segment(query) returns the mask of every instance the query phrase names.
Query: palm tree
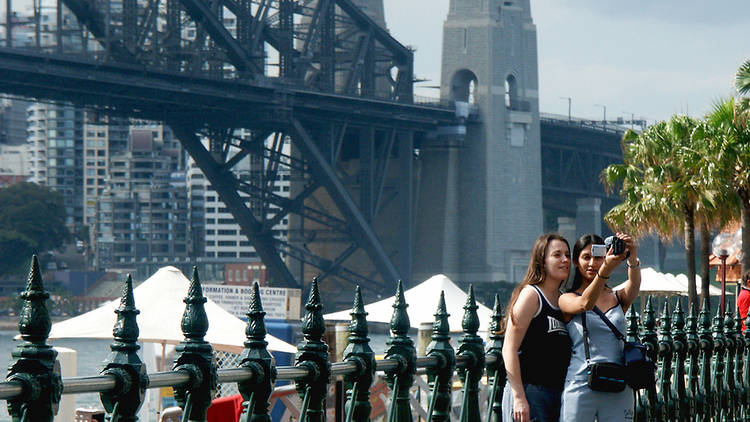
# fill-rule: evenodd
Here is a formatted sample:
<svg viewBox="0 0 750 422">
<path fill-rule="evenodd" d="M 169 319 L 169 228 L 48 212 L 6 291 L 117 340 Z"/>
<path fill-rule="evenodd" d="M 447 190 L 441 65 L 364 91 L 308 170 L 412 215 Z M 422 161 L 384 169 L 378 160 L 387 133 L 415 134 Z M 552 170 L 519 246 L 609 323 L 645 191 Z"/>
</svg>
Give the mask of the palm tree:
<svg viewBox="0 0 750 422">
<path fill-rule="evenodd" d="M 670 120 L 657 123 L 640 134 L 628 131 L 623 139 L 623 164 L 611 165 L 602 172 L 602 179 L 608 190 L 621 185 L 620 195 L 624 201 L 608 212 L 605 219 L 612 228 L 624 228 L 639 236 L 653 231 L 664 239 L 670 239 L 680 232 L 684 235 L 687 262 L 688 294 L 691 303 L 697 307 L 695 247 L 695 227 L 703 209 L 712 203 L 712 196 L 707 191 L 702 168 L 705 154 L 700 145 L 693 145 L 692 135 L 699 122 L 687 116 L 675 115 Z"/>
<path fill-rule="evenodd" d="M 745 94 L 750 93 L 750 60 L 746 60 L 740 67 L 736 73 L 735 78 L 735 87 L 740 94 Z"/>
<path fill-rule="evenodd" d="M 728 163 L 719 161 L 725 159 L 726 154 L 720 154 L 721 149 L 718 145 L 724 142 L 725 132 L 722 128 L 711 121 L 711 114 L 706 121 L 702 121 L 693 132 L 693 143 L 699 146 L 699 150 L 704 152 L 701 156 L 701 175 L 704 185 L 710 185 L 711 189 L 706 192 L 713 195 L 711 204 L 705 204 L 701 213 L 702 265 L 702 299 L 708 298 L 709 278 L 708 256 L 711 252 L 710 239 L 711 229 L 724 227 L 727 223 L 737 220 L 740 216 L 740 204 L 739 197 L 731 185 L 731 174 Z"/>
<path fill-rule="evenodd" d="M 715 170 L 721 180 L 735 192 L 741 205 L 740 211 L 742 226 L 742 252 L 750 251 L 750 109 L 747 99 L 736 101 L 733 97 L 716 103 L 713 110 L 706 118 L 715 133 L 710 140 L 710 146 L 715 164 Z M 743 252 L 742 263 L 742 269 L 750 268 L 750 254 Z"/>
<path fill-rule="evenodd" d="M 735 221 L 739 216 L 739 204 L 737 195 L 729 185 L 723 166 L 717 164 L 717 158 L 714 154 L 714 145 L 721 140 L 724 134 L 708 121 L 701 121 L 694 130 L 691 137 L 692 146 L 691 151 L 694 157 L 688 160 L 696 162 L 699 170 L 696 182 L 703 186 L 703 195 L 697 205 L 696 213 L 701 234 L 701 277 L 702 281 L 701 294 L 703 300 L 710 300 L 709 292 L 710 278 L 709 258 L 711 253 L 711 229 L 723 227 L 729 221 Z"/>
</svg>

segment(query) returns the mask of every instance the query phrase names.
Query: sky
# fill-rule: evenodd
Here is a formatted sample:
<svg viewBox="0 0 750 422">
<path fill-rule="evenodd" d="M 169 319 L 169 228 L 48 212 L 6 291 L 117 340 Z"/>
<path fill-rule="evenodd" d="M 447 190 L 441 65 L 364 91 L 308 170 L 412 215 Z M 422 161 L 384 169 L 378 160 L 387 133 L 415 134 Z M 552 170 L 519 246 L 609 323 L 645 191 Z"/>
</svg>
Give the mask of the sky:
<svg viewBox="0 0 750 422">
<path fill-rule="evenodd" d="M 750 1 L 744 0 L 626 0 L 531 0 L 532 17 L 537 28 L 540 102 L 541 112 L 567 115 L 570 96 L 573 117 L 602 119 L 605 105 L 608 121 L 618 117 L 654 120 L 664 120 L 677 113 L 700 117 L 709 111 L 716 100 L 734 94 L 733 81 L 734 74 L 743 61 L 750 58 Z M 430 80 L 417 86 L 439 86 L 442 26 L 447 14 L 449 0 L 384 0 L 386 19 L 389 30 L 401 43 L 415 48 L 415 75 Z M 419 89 L 418 94 L 439 96 L 438 89 Z"/>
</svg>

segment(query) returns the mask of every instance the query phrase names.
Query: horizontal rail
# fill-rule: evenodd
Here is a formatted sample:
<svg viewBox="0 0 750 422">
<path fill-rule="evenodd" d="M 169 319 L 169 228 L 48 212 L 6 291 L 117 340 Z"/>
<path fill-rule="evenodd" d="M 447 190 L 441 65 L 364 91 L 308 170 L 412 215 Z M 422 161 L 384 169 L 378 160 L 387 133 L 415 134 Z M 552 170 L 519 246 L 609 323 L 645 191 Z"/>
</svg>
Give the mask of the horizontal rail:
<svg viewBox="0 0 750 422">
<path fill-rule="evenodd" d="M 72 377 L 63 378 L 62 395 L 76 394 L 106 392 L 116 389 L 116 378 L 111 375 Z M 178 387 L 190 384 L 190 375 L 185 371 L 177 370 L 151 373 L 147 375 L 149 380 L 147 388 Z M 251 369 L 247 368 L 218 369 L 218 383 L 232 383 L 248 381 L 256 377 L 256 373 Z M 308 370 L 302 367 L 294 366 L 279 366 L 277 370 L 277 379 L 293 381 L 303 379 L 309 375 Z M 14 399 L 24 392 L 21 383 L 17 381 L 0 382 L 0 400 Z M 336 376 L 341 376 L 355 373 L 359 367 L 353 362 L 338 362 L 332 364 L 331 375 Z M 436 368 L 439 364 L 439 358 L 432 356 L 417 357 L 417 368 L 424 369 Z M 376 361 L 376 370 L 381 371 L 393 371 L 398 369 L 399 365 L 398 361 L 393 359 L 382 359 Z M 458 355 L 456 359 L 458 366 L 468 363 L 469 357 Z M 486 364 L 494 364 L 498 358 L 490 353 L 486 358 Z"/>
</svg>

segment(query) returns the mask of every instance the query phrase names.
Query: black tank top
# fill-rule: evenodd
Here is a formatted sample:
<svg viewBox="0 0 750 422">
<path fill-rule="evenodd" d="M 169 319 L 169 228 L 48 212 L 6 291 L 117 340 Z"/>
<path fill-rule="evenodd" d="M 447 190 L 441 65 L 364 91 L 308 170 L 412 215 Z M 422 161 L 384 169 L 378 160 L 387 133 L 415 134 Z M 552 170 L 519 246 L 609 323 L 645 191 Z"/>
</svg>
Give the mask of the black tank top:
<svg viewBox="0 0 750 422">
<path fill-rule="evenodd" d="M 541 308 L 536 316 L 532 319 L 518 352 L 519 356 L 522 381 L 525 384 L 533 384 L 562 389 L 571 357 L 572 345 L 561 310 L 552 306 L 537 286 L 532 286 L 536 291 L 541 301 Z"/>
</svg>

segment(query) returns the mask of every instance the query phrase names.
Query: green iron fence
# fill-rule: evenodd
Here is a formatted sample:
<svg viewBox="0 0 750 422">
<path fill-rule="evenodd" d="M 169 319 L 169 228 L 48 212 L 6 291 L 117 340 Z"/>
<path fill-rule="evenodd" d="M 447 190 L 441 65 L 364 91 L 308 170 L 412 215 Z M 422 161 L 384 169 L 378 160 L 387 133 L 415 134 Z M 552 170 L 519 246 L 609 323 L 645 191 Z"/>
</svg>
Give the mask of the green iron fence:
<svg viewBox="0 0 750 422">
<path fill-rule="evenodd" d="M 409 395 L 418 373 L 425 373 L 430 387 L 427 421 L 450 421 L 454 376 L 462 384 L 460 422 L 500 422 L 501 398 L 506 376 L 501 356 L 502 338 L 499 334 L 502 318 L 497 295 L 487 342 L 478 336 L 479 322 L 473 288 L 469 293 L 462 322 L 463 335 L 457 351 L 450 344 L 448 317 L 442 295 L 437 307 L 431 340 L 424 356 L 417 357 L 414 343 L 407 335 L 410 326 L 401 284 L 399 283 L 385 359 L 377 360 L 369 344 L 367 321 L 359 288 L 355 292 L 351 324 L 343 362 L 330 363 L 327 346 L 323 340 L 325 328 L 317 281 L 313 280 L 302 328 L 304 338 L 298 347 L 294 366 L 277 366 L 267 349 L 264 313 L 256 283 L 248 308 L 245 348 L 235 369 L 216 369 L 212 346 L 203 339 L 209 327 L 197 270 L 193 274 L 181 325 L 186 339 L 177 347 L 177 357 L 171 371 L 149 373 L 137 354 L 138 327 L 131 278 L 126 279 L 114 329 L 110 354 L 99 376 L 61 378 L 55 351 L 46 342 L 52 324 L 45 303 L 49 296 L 44 290 L 36 257 L 34 257 L 26 290 L 21 294 L 24 304 L 18 325 L 22 341 L 11 354 L 14 359 L 5 382 L 0 383 L 0 399 L 6 400 L 14 422 L 52 422 L 62 394 L 99 393 L 110 422 L 135 422 L 147 389 L 172 386 L 185 421 L 204 421 L 218 383 L 236 383 L 244 399 L 242 422 L 270 422 L 269 399 L 277 380 L 293 380 L 302 403 L 299 422 L 324 422 L 328 388 L 334 378 L 343 378 L 348 397 L 343 418 L 348 422 L 368 422 L 371 416 L 370 389 L 377 371 L 383 371 L 392 393 L 387 422 L 413 422 Z M 750 375 L 750 334 L 742 334 L 740 317 L 719 313 L 711 320 L 706 302 L 698 315 L 692 307 L 686 317 L 679 301 L 673 311 L 667 302 L 657 320 L 651 298 L 647 299 L 641 328 L 633 308 L 628 313 L 628 340 L 641 339 L 660 366 L 655 387 L 637 392 L 635 413 L 637 421 L 744 421 L 749 419 Z M 480 415 L 480 383 L 488 386 L 488 412 Z"/>
</svg>

